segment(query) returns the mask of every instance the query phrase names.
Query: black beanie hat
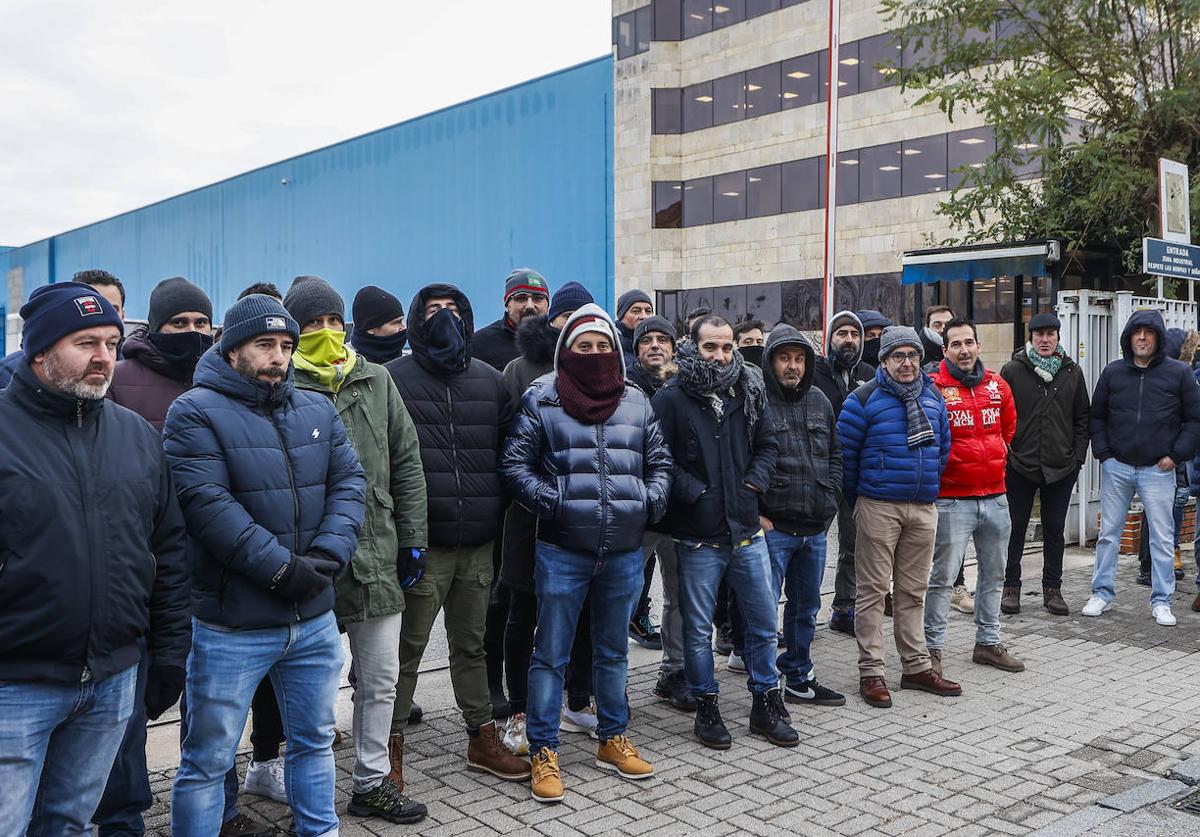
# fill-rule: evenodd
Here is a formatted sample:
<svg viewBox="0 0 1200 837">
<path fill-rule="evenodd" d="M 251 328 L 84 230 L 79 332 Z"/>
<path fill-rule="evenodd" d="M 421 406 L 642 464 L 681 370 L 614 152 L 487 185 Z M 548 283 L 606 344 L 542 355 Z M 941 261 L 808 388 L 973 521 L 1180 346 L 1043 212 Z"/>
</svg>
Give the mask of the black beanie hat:
<svg viewBox="0 0 1200 837">
<path fill-rule="evenodd" d="M 24 322 L 22 333 L 22 346 L 26 361 L 31 362 L 36 355 L 50 348 L 62 338 L 77 331 L 102 326 L 115 326 L 124 335 L 124 324 L 111 303 L 91 286 L 73 281 L 42 286 L 34 290 L 19 312 Z"/>
<path fill-rule="evenodd" d="M 212 304 L 210 298 L 201 288 L 182 277 L 172 277 L 159 282 L 152 291 L 149 300 L 148 325 L 150 332 L 158 332 L 172 317 L 184 312 L 200 312 L 212 320 Z"/>
<path fill-rule="evenodd" d="M 653 308 L 653 303 L 648 294 L 642 290 L 634 288 L 626 292 L 619 297 L 616 308 L 615 318 L 620 321 L 625 315 L 633 304 L 640 302 L 648 304 Z"/>
<path fill-rule="evenodd" d="M 352 307 L 353 321 L 355 328 L 364 332 L 404 316 L 404 309 L 399 299 L 384 289 L 373 285 L 366 285 L 359 290 L 355 296 Z"/>
<path fill-rule="evenodd" d="M 588 290 L 580 283 L 572 281 L 564 284 L 553 294 L 548 310 L 548 320 L 553 321 L 558 315 L 568 311 L 577 310 L 586 304 L 594 303 L 594 299 Z"/>
<path fill-rule="evenodd" d="M 345 321 L 344 301 L 329 283 L 320 277 L 311 275 L 303 275 L 295 278 L 283 301 L 283 305 L 301 328 L 312 319 L 321 315 L 336 314 Z"/>
<path fill-rule="evenodd" d="M 676 339 L 676 332 L 668 320 L 660 316 L 653 315 L 640 321 L 634 330 L 633 343 L 635 350 L 642 337 L 651 332 L 663 333 L 669 337 L 674 346 Z"/>
<path fill-rule="evenodd" d="M 229 352 L 261 334 L 284 332 L 289 334 L 297 344 L 300 336 L 300 327 L 282 304 L 272 297 L 262 294 L 252 294 L 237 301 L 225 312 L 220 344 L 220 353 L 228 358 Z"/>
</svg>

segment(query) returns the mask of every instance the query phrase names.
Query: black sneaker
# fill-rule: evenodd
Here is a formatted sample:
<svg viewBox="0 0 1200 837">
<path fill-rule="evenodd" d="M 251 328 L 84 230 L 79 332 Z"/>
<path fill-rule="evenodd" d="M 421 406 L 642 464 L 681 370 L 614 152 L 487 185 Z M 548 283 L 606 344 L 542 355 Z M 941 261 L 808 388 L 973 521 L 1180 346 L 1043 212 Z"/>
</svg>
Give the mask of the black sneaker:
<svg viewBox="0 0 1200 837">
<path fill-rule="evenodd" d="M 423 708 L 414 702 L 411 705 L 408 723 L 410 726 L 420 724 L 423 719 Z"/>
<path fill-rule="evenodd" d="M 694 712 L 696 708 L 696 701 L 690 694 L 686 681 L 682 672 L 676 672 L 660 676 L 653 690 L 655 695 L 669 703 L 674 708 L 687 712 Z"/>
<path fill-rule="evenodd" d="M 779 631 L 777 634 L 777 648 L 779 651 L 783 651 L 787 649 L 787 641 L 785 636 L 783 632 Z"/>
<path fill-rule="evenodd" d="M 219 832 L 219 837 L 264 837 L 275 834 L 275 830 L 273 826 L 257 822 L 251 819 L 244 814 L 239 813 L 230 819 L 223 823 Z"/>
<path fill-rule="evenodd" d="M 842 706 L 846 704 L 846 699 L 843 695 L 821 685 L 814 679 L 809 679 L 793 684 L 786 684 L 784 691 L 784 699 L 787 703 L 798 704 L 806 704 L 820 706 Z"/>
<path fill-rule="evenodd" d="M 642 647 L 653 650 L 662 650 L 661 634 L 648 615 L 640 615 L 634 617 L 630 622 L 628 628 L 628 635 Z"/>
<path fill-rule="evenodd" d="M 1152 586 L 1152 580 L 1150 572 L 1143 572 L 1139 571 L 1136 578 L 1136 583 L 1143 586 Z"/>
<path fill-rule="evenodd" d="M 727 625 L 718 627 L 714 644 L 714 651 L 717 655 L 724 656 L 729 656 L 733 650 L 733 644 L 732 631 L 731 627 Z"/>
<path fill-rule="evenodd" d="M 712 749 L 727 750 L 731 748 L 731 737 L 724 723 L 719 710 L 717 694 L 706 694 L 695 699 L 697 705 L 694 732 L 699 741 L 705 746 Z"/>
<path fill-rule="evenodd" d="M 365 793 L 353 793 L 346 812 L 355 816 L 381 818 L 397 824 L 412 824 L 422 821 L 427 815 L 427 809 L 425 805 L 412 800 L 398 791 L 396 787 L 389 778 L 385 778 L 379 786 Z"/>
<path fill-rule="evenodd" d="M 752 733 L 761 735 L 774 744 L 785 747 L 793 747 L 798 745 L 799 741 L 798 733 L 790 726 L 789 717 L 779 691 L 776 687 L 763 694 L 754 694 L 749 726 Z"/>
<path fill-rule="evenodd" d="M 829 628 L 834 631 L 843 633 L 849 636 L 855 636 L 855 614 L 853 610 L 844 612 L 832 611 L 829 623 Z"/>
</svg>

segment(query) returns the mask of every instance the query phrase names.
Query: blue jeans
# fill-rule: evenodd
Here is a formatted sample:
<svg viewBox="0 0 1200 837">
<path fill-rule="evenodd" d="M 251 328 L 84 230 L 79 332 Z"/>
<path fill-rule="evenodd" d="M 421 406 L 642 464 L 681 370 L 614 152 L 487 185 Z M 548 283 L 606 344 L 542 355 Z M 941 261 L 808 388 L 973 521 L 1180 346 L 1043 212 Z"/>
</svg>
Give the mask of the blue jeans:
<svg viewBox="0 0 1200 837">
<path fill-rule="evenodd" d="M 963 566 L 968 541 L 975 539 L 978 577 L 976 589 L 974 618 L 977 644 L 990 646 L 1000 643 L 1000 610 L 1011 530 L 1011 518 L 1007 495 L 989 498 L 941 498 L 935 501 L 938 515 L 933 558 L 924 610 L 924 630 L 927 649 L 943 650 L 954 582 Z"/>
<path fill-rule="evenodd" d="M 1101 464 L 1101 524 L 1097 543 L 1092 595 L 1111 603 L 1115 598 L 1115 580 L 1120 538 L 1135 491 L 1141 499 L 1150 531 L 1152 591 L 1150 598 L 1151 606 L 1170 605 L 1175 590 L 1173 541 L 1174 533 L 1173 510 L 1176 484 L 1175 469 L 1164 471 L 1152 465 L 1135 467 L 1111 458 Z"/>
<path fill-rule="evenodd" d="M 339 822 L 334 807 L 335 766 L 332 751 L 336 694 L 343 658 L 341 642 L 333 614 L 329 613 L 284 627 L 249 630 L 232 630 L 193 620 L 193 645 L 188 659 L 187 698 L 187 729 L 172 795 L 172 834 L 178 837 L 210 837 L 220 831 L 225 805 L 224 782 L 234 760 L 256 687 L 268 673 L 278 699 L 288 745 L 285 757 L 285 782 L 299 837 L 337 834 Z"/>
<path fill-rule="evenodd" d="M 595 696 L 599 738 L 602 742 L 625 732 L 630 714 L 626 696 L 628 641 L 628 625 L 639 602 L 644 582 L 644 562 L 642 548 L 598 557 L 592 554 L 572 551 L 538 540 L 535 549 L 535 585 L 537 601 L 537 625 L 528 676 L 527 735 L 532 754 L 544 747 L 557 752 L 565 670 L 570 658 L 583 601 L 590 596 L 591 618 L 593 691 Z"/>
<path fill-rule="evenodd" d="M 91 834 L 90 820 L 100 800 L 127 723 L 134 710 L 137 665 L 104 679 L 69 685 L 44 681 L 0 681 L 0 834 L 56 837 Z"/>
<path fill-rule="evenodd" d="M 783 631 L 788 647 L 777 659 L 777 667 L 789 685 L 795 686 L 812 677 L 813 667 L 810 655 L 810 647 L 815 633 L 816 617 L 821 605 L 821 586 L 826 559 L 827 546 L 825 533 L 806 536 L 796 536 L 773 530 L 766 533 L 765 538 L 773 568 L 773 592 L 776 602 L 785 589 L 787 598 L 783 615 Z"/>
<path fill-rule="evenodd" d="M 758 535 L 747 544 L 736 547 L 680 540 L 676 540 L 681 606 L 684 630 L 684 672 L 693 696 L 718 693 L 712 649 L 712 623 L 718 589 L 723 578 L 727 579 L 735 594 L 744 624 L 744 660 L 748 671 L 747 684 L 752 693 L 761 694 L 779 686 L 779 673 L 776 667 L 776 634 L 778 599 L 773 593 L 773 572 L 771 559 L 764 538 Z"/>
</svg>

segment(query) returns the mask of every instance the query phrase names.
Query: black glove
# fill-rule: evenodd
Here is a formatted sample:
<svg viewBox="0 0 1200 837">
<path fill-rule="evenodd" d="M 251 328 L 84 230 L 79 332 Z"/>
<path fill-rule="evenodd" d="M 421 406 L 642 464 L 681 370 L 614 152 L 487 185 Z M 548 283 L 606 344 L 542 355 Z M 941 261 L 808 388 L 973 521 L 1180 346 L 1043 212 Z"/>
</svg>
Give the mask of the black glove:
<svg viewBox="0 0 1200 837">
<path fill-rule="evenodd" d="M 411 587 L 421 580 L 424 574 L 426 559 L 426 550 L 418 548 L 400 549 L 397 561 L 397 574 L 403 589 Z"/>
<path fill-rule="evenodd" d="M 337 562 L 317 554 L 311 555 L 294 555 L 291 560 L 283 569 L 271 589 L 285 599 L 297 603 L 308 601 L 328 589 L 338 568 Z"/>
<path fill-rule="evenodd" d="M 183 668 L 167 665 L 151 665 L 147 675 L 144 701 L 147 718 L 155 721 L 178 702 L 186 681 L 186 674 Z"/>
</svg>

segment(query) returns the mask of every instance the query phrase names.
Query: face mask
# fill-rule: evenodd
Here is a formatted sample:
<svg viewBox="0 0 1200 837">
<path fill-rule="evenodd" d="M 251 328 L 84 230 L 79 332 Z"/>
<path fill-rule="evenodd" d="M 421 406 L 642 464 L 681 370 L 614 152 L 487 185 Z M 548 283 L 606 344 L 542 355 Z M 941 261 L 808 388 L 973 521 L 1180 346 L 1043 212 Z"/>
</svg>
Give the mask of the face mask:
<svg viewBox="0 0 1200 837">
<path fill-rule="evenodd" d="M 469 363 L 465 322 L 448 308 L 443 308 L 427 319 L 423 327 L 424 337 L 421 353 L 438 368 L 450 372 L 462 371 Z"/>
<path fill-rule="evenodd" d="M 356 327 L 351 336 L 351 345 L 370 362 L 382 364 L 400 357 L 407 342 L 407 330 L 405 329 L 388 336 L 373 335 Z"/>
<path fill-rule="evenodd" d="M 199 358 L 214 344 L 212 335 L 194 331 L 173 333 L 153 332 L 146 334 L 146 339 L 166 362 L 175 367 L 186 370 L 194 370 Z"/>
<path fill-rule="evenodd" d="M 743 360 L 761 368 L 762 366 L 765 346 L 746 346 L 744 347 L 739 347 L 738 351 L 742 354 Z"/>
<path fill-rule="evenodd" d="M 879 362 L 880 338 L 877 337 L 866 340 L 863 345 L 863 351 L 862 360 L 870 365 L 878 368 Z"/>
<path fill-rule="evenodd" d="M 331 366 L 345 362 L 347 355 L 345 344 L 346 335 L 344 331 L 337 331 L 326 328 L 306 333 L 301 335 L 296 352 L 315 366 Z"/>
</svg>

